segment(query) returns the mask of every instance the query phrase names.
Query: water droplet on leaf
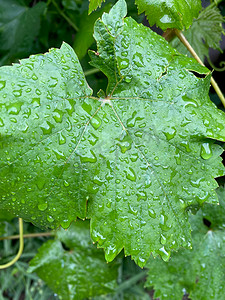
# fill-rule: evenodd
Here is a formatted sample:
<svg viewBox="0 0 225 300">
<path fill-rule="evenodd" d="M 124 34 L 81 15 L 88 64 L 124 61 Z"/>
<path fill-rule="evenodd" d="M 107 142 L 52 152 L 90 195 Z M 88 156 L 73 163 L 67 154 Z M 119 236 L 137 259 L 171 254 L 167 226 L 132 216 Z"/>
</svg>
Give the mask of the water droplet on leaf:
<svg viewBox="0 0 225 300">
<path fill-rule="evenodd" d="M 46 204 L 48 203 L 41 203 L 43 204 L 39 204 L 38 207 L 39 210 L 42 211 L 46 210 L 48 205 Z"/>
<path fill-rule="evenodd" d="M 209 143 L 203 143 L 201 146 L 201 157 L 206 160 L 212 157 L 213 154 L 212 151 L 211 147 Z"/>
</svg>

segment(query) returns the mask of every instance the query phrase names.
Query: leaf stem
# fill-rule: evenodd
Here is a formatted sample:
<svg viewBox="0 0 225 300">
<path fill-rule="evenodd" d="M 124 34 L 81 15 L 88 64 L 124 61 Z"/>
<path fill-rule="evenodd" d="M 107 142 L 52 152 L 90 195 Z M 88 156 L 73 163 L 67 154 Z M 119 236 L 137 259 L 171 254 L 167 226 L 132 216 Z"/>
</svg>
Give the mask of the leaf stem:
<svg viewBox="0 0 225 300">
<path fill-rule="evenodd" d="M 69 24 L 70 25 L 74 28 L 74 30 L 78 32 L 79 30 L 79 28 L 75 25 L 77 24 L 74 24 L 68 16 L 63 12 L 55 1 L 56 0 L 52 0 L 53 5 L 54 5 L 59 13 Z"/>
<path fill-rule="evenodd" d="M 100 72 L 100 70 L 96 68 L 92 68 L 94 69 L 90 69 L 84 72 L 84 75 L 87 76 Z"/>
<path fill-rule="evenodd" d="M 121 292 L 132 287 L 135 284 L 146 276 L 148 272 L 148 270 L 145 270 L 135 275 L 129 279 L 123 282 L 116 288 L 116 293 Z"/>
<path fill-rule="evenodd" d="M 19 218 L 19 234 L 20 244 L 18 252 L 16 256 L 9 262 L 5 264 L 1 265 L 0 264 L 0 269 L 4 269 L 9 267 L 15 263 L 20 257 L 23 251 L 24 244 L 23 237 L 23 222 L 22 218 Z"/>
<path fill-rule="evenodd" d="M 182 32 L 176 29 L 175 28 L 175 33 L 180 40 L 192 55 L 203 67 L 204 65 L 203 63 L 195 51 L 185 37 Z M 215 78 L 211 77 L 211 83 L 213 87 L 221 101 L 224 107 L 225 107 L 225 99 L 218 85 L 214 79 Z"/>
<path fill-rule="evenodd" d="M 41 237 L 52 236 L 54 236 L 54 233 L 52 232 L 42 232 L 40 233 L 24 234 L 23 233 L 23 238 Z M 19 239 L 20 237 L 20 235 L 11 235 L 13 236 L 0 237 L 0 240 L 8 240 Z"/>
</svg>

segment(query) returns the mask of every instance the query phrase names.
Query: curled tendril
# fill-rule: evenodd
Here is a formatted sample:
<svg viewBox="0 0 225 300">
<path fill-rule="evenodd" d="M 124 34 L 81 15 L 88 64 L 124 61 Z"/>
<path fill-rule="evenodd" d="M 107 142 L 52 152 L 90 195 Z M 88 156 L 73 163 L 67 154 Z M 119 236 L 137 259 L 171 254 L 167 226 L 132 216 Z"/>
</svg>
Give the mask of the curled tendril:
<svg viewBox="0 0 225 300">
<path fill-rule="evenodd" d="M 19 218 L 19 236 L 20 244 L 18 252 L 16 256 L 9 262 L 5 264 L 1 265 L 0 264 L 0 269 L 4 269 L 9 267 L 15 263 L 20 257 L 23 251 L 24 244 L 23 237 L 23 222 L 22 218 Z"/>
<path fill-rule="evenodd" d="M 208 62 L 211 67 L 216 71 L 221 72 L 225 71 L 225 61 L 221 61 L 219 64 L 221 68 L 216 67 L 213 63 L 209 57 L 208 58 Z"/>
</svg>

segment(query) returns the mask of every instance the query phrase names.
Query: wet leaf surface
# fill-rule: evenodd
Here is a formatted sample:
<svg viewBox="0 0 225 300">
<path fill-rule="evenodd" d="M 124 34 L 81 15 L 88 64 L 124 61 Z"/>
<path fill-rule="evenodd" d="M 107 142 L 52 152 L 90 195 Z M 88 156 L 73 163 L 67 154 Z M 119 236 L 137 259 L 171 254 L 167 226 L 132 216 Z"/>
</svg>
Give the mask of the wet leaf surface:
<svg viewBox="0 0 225 300">
<path fill-rule="evenodd" d="M 188 27 L 193 23 L 193 19 L 197 17 L 201 9 L 201 0 L 160 0 L 156 1 L 152 0 L 135 0 L 138 7 L 138 12 L 140 13 L 144 12 L 148 19 L 150 26 L 155 24 L 163 30 L 165 30 L 168 28 L 176 28 L 181 30 Z"/>
<path fill-rule="evenodd" d="M 225 220 L 225 189 L 221 186 L 218 191 L 220 202 L 220 206 L 211 205 L 206 203 L 200 211 L 195 216 L 191 216 L 190 220 L 192 228 L 193 246 L 193 250 L 180 250 L 172 255 L 170 261 L 166 263 L 158 258 L 154 259 L 152 257 L 146 265 L 149 269 L 149 275 L 145 286 L 153 286 L 155 291 L 154 297 L 163 300 L 174 298 L 173 299 L 181 300 L 185 293 L 189 293 L 189 298 L 193 300 L 204 299 L 223 299 L 225 291 L 224 279 L 225 271 Z"/>
<path fill-rule="evenodd" d="M 53 49 L 44 55 L 36 55 L 10 67 L 1 67 L 0 72 L 1 122 L 1 198 L 0 207 L 11 211 L 38 226 L 55 228 L 61 225 L 66 228 L 78 217 L 91 219 L 91 238 L 105 249 L 106 259 L 110 262 L 124 247 L 126 255 L 130 255 L 140 266 L 144 266 L 151 252 L 155 255 L 159 254 L 167 261 L 170 256 L 170 251 L 183 247 L 190 247 L 191 243 L 190 227 L 186 208 L 200 205 L 205 201 L 212 203 L 217 203 L 217 196 L 214 189 L 218 186 L 214 178 L 225 174 L 220 155 L 223 150 L 214 140 L 225 141 L 225 115 L 210 102 L 208 95 L 210 75 L 208 70 L 170 47 L 166 41 L 142 25 L 137 24 L 132 18 L 124 18 L 126 14 L 126 3 L 121 0 L 112 8 L 109 14 L 103 14 L 102 20 L 97 20 L 94 36 L 98 45 L 98 52 L 90 52 L 92 65 L 100 69 L 108 78 L 107 97 L 98 99 L 91 96 L 92 91 L 87 84 L 77 58 L 71 48 L 66 43 L 59 49 Z M 204 74 L 203 78 L 199 78 L 197 74 Z"/>
<path fill-rule="evenodd" d="M 218 49 L 221 53 L 222 51 L 220 47 L 221 37 L 224 33 L 222 23 L 223 25 L 224 19 L 219 10 L 215 5 L 212 4 L 206 8 L 199 14 L 198 18 L 194 20 L 190 28 L 189 28 L 183 32 L 188 41 L 192 46 L 203 62 L 205 57 L 209 58 L 209 48 Z M 172 41 L 171 44 L 174 47 L 181 53 L 191 57 L 190 53 L 184 45 L 180 41 L 176 36 Z"/>
<path fill-rule="evenodd" d="M 31 261 L 28 272 L 36 272 L 40 278 L 44 280 L 52 290 L 65 300 L 80 299 L 89 298 L 95 296 L 109 293 L 115 289 L 118 273 L 119 261 L 107 264 L 105 260 L 103 251 L 96 249 L 90 238 L 89 227 L 89 222 L 78 221 L 75 223 L 71 224 L 70 228 L 66 231 L 62 229 L 57 232 L 57 238 L 54 240 L 50 240 L 45 243 L 39 248 L 38 253 Z"/>
</svg>

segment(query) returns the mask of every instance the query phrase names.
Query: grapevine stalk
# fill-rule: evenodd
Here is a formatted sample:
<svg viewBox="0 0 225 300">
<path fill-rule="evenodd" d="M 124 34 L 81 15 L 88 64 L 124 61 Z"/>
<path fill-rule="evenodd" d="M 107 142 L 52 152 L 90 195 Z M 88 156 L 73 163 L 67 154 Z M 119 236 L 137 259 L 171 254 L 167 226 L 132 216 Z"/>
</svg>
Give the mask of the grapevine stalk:
<svg viewBox="0 0 225 300">
<path fill-rule="evenodd" d="M 185 37 L 182 32 L 176 29 L 175 32 L 175 33 L 180 40 L 192 55 L 203 67 L 204 65 L 203 63 L 195 51 Z M 222 92 L 221 91 L 218 85 L 214 79 L 215 78 L 211 77 L 211 83 L 213 87 L 221 101 L 224 107 L 225 107 L 225 99 Z"/>
</svg>

